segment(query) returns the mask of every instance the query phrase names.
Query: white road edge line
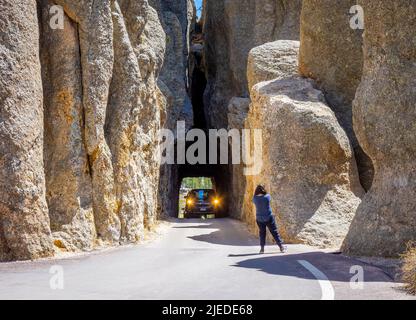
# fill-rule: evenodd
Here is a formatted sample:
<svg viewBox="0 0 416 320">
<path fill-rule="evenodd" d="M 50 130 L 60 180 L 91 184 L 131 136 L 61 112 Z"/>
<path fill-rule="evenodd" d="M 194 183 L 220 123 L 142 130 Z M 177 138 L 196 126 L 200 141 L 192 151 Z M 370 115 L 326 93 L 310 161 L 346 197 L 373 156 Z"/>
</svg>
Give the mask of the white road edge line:
<svg viewBox="0 0 416 320">
<path fill-rule="evenodd" d="M 298 260 L 298 264 L 299 263 L 305 268 L 313 274 L 318 281 L 319 284 L 321 288 L 322 294 L 321 300 L 334 300 L 335 296 L 334 289 L 331 283 L 325 274 L 318 269 L 309 262 L 305 260 Z"/>
</svg>

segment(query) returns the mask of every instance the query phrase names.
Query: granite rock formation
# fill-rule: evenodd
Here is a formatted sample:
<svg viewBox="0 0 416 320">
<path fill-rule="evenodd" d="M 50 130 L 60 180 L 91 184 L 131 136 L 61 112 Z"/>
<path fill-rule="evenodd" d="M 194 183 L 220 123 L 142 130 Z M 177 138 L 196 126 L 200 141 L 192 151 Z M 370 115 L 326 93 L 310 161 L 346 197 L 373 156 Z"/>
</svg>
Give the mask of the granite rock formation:
<svg viewBox="0 0 416 320">
<path fill-rule="evenodd" d="M 43 148 L 44 142 L 43 131 L 43 97 L 39 51 L 38 15 L 35 0 L 0 1 L 0 37 L 1 41 L 0 50 L 0 260 L 31 259 L 43 257 L 53 254 L 52 240 L 49 225 L 48 209 L 45 197 L 45 179 L 43 171 Z"/>
<path fill-rule="evenodd" d="M 162 124 L 161 112 L 166 108 L 157 81 L 165 56 L 166 37 L 157 13 L 145 0 L 94 1 L 90 0 L 68 1 L 64 0 L 48 1 L 15 1 L 3 0 L 0 17 L 2 42 L 1 51 L 0 133 L 2 137 L 0 148 L 1 197 L 0 202 L 0 260 L 28 259 L 52 255 L 55 248 L 69 251 L 90 250 L 99 245 L 109 245 L 137 241 L 143 238 L 145 227 L 151 226 L 157 217 L 159 173 L 158 130 Z M 63 8 L 63 28 L 55 28 L 51 23 L 54 4 Z"/>
<path fill-rule="evenodd" d="M 299 20 L 302 0 L 260 0 L 244 0 L 240 1 L 220 0 L 206 0 L 204 11 L 204 21 L 205 51 L 204 56 L 208 83 L 204 99 L 208 125 L 215 128 L 227 128 L 227 108 L 231 97 L 249 97 L 249 89 L 247 81 L 247 67 L 248 53 L 252 48 L 274 40 L 299 40 Z"/>
<path fill-rule="evenodd" d="M 372 159 L 375 169 L 375 176 L 372 188 L 364 198 L 357 211 L 349 233 L 343 247 L 347 253 L 358 255 L 396 256 L 405 251 L 407 243 L 416 239 L 416 163 L 415 159 L 416 149 L 416 77 L 416 4 L 405 0 L 393 1 L 369 1 L 359 1 L 365 11 L 364 64 L 363 78 L 357 92 L 353 107 L 354 128 L 360 143 L 365 151 Z"/>
<path fill-rule="evenodd" d="M 289 40 L 281 40 L 279 41 L 271 42 L 254 48 L 250 51 L 247 66 L 247 72 L 248 86 L 250 90 L 257 83 L 296 74 L 297 74 L 298 64 L 299 41 Z"/>
<path fill-rule="evenodd" d="M 302 243 L 322 247 L 339 247 L 348 231 L 363 192 L 359 182 L 355 159 L 348 137 L 336 119 L 335 115 L 327 105 L 322 92 L 314 88 L 311 81 L 295 76 L 255 84 L 251 92 L 251 104 L 245 128 L 262 129 L 263 152 L 262 157 L 262 168 L 260 174 L 245 177 L 249 186 L 245 200 L 251 201 L 252 189 L 259 184 L 264 184 L 273 197 L 272 206 L 278 220 L 282 235 L 287 242 Z M 246 203 L 245 208 L 250 210 L 243 215 L 249 219 L 249 224 L 254 225 L 255 213 L 252 203 Z"/>
<path fill-rule="evenodd" d="M 352 102 L 361 79 L 363 62 L 362 45 L 362 36 L 363 30 L 350 28 L 350 19 L 354 19 L 350 12 L 351 8 L 356 4 L 357 0 L 304 0 L 302 6 L 300 35 L 301 39 L 299 58 L 299 68 L 301 75 L 315 80 L 320 88 L 325 94 L 328 104 L 335 113 L 340 124 L 346 131 L 353 145 L 355 152 L 362 185 L 367 191 L 371 187 L 373 176 L 373 168 L 371 160 L 363 151 L 357 140 L 353 129 L 352 114 Z"/>
<path fill-rule="evenodd" d="M 151 0 L 149 3 L 157 10 L 161 24 L 166 35 L 166 48 L 164 62 L 158 80 L 158 85 L 161 92 L 160 98 L 162 102 L 161 124 L 163 128 L 176 131 L 177 121 L 185 121 L 188 130 L 192 126 L 194 121 L 193 108 L 189 95 L 192 63 L 190 48 L 191 35 L 194 31 L 195 19 L 196 12 L 193 0 Z M 162 165 L 160 168 L 160 175 L 158 195 L 159 199 L 159 203 L 158 212 L 160 216 L 172 216 L 178 207 L 177 198 L 179 187 L 177 180 L 177 167 L 173 165 Z"/>
</svg>

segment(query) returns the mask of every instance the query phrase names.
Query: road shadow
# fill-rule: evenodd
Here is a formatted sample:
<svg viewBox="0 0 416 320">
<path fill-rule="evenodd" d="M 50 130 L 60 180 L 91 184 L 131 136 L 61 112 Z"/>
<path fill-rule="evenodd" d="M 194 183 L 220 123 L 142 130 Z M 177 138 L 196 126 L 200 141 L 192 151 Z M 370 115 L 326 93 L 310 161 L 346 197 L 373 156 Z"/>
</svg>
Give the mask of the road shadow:
<svg viewBox="0 0 416 320">
<path fill-rule="evenodd" d="M 206 242 L 212 244 L 218 245 L 235 246 L 249 246 L 253 245 L 253 244 L 250 238 L 237 235 L 230 234 L 221 229 L 219 229 L 208 234 L 204 234 L 192 236 L 188 236 L 188 238 L 197 241 Z"/>
<path fill-rule="evenodd" d="M 259 256 L 261 255 L 257 252 L 258 253 L 239 254 L 229 254 L 228 257 L 246 257 L 255 256 Z M 262 256 L 266 256 L 271 255 L 282 254 L 278 252 L 269 252 L 267 253 L 263 253 Z"/>
<path fill-rule="evenodd" d="M 212 229 L 213 231 L 207 234 L 199 234 L 188 236 L 187 238 L 197 241 L 218 245 L 235 246 L 252 246 L 257 244 L 257 240 L 244 229 L 242 224 L 238 221 L 230 218 L 226 218 L 222 219 L 213 219 L 208 221 L 204 220 L 198 220 L 192 219 L 178 222 L 178 225 L 171 227 L 174 229 L 186 229 L 193 230 Z M 181 225 L 179 224 L 187 224 L 191 223 L 195 225 Z"/>
<path fill-rule="evenodd" d="M 176 226 L 172 228 L 174 229 L 214 229 L 215 227 L 210 224 L 203 224 L 205 225 L 189 226 Z"/>
<path fill-rule="evenodd" d="M 233 267 L 253 269 L 273 275 L 285 276 L 316 280 L 315 276 L 298 262 L 302 260 L 307 261 L 326 275 L 330 281 L 346 282 L 350 282 L 352 278 L 357 272 L 350 273 L 352 266 L 360 266 L 364 272 L 364 282 L 394 282 L 391 277 L 379 268 L 342 255 L 337 255 L 321 252 L 307 252 L 309 253 L 292 254 L 288 254 L 269 256 L 257 255 L 259 258 L 244 260 L 236 263 Z M 233 257 L 231 254 L 229 257 Z"/>
</svg>

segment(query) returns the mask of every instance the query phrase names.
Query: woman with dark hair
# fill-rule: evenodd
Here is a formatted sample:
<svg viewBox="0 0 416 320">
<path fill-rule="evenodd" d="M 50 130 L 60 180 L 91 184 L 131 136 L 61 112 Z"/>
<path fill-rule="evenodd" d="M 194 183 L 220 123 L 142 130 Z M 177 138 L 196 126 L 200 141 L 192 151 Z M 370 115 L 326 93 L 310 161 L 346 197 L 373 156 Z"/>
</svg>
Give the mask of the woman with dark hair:
<svg viewBox="0 0 416 320">
<path fill-rule="evenodd" d="M 260 242 L 261 247 L 260 254 L 263 254 L 266 242 L 266 228 L 268 228 L 274 238 L 282 253 L 286 253 L 286 247 L 280 237 L 275 219 L 273 215 L 270 203 L 271 201 L 271 197 L 266 190 L 264 186 L 260 185 L 256 188 L 254 196 L 252 200 L 256 207 L 256 218 L 257 224 L 259 228 Z"/>
</svg>

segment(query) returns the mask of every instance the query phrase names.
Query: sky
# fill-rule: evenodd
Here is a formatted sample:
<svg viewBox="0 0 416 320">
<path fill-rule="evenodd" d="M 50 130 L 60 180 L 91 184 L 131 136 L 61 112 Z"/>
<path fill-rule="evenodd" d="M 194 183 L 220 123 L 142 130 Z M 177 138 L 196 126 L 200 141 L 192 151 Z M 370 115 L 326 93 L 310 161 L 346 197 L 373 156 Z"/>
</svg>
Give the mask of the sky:
<svg viewBox="0 0 416 320">
<path fill-rule="evenodd" d="M 204 0 L 194 0 L 196 5 L 197 11 L 197 17 L 200 17 L 201 16 L 202 2 Z"/>
</svg>

